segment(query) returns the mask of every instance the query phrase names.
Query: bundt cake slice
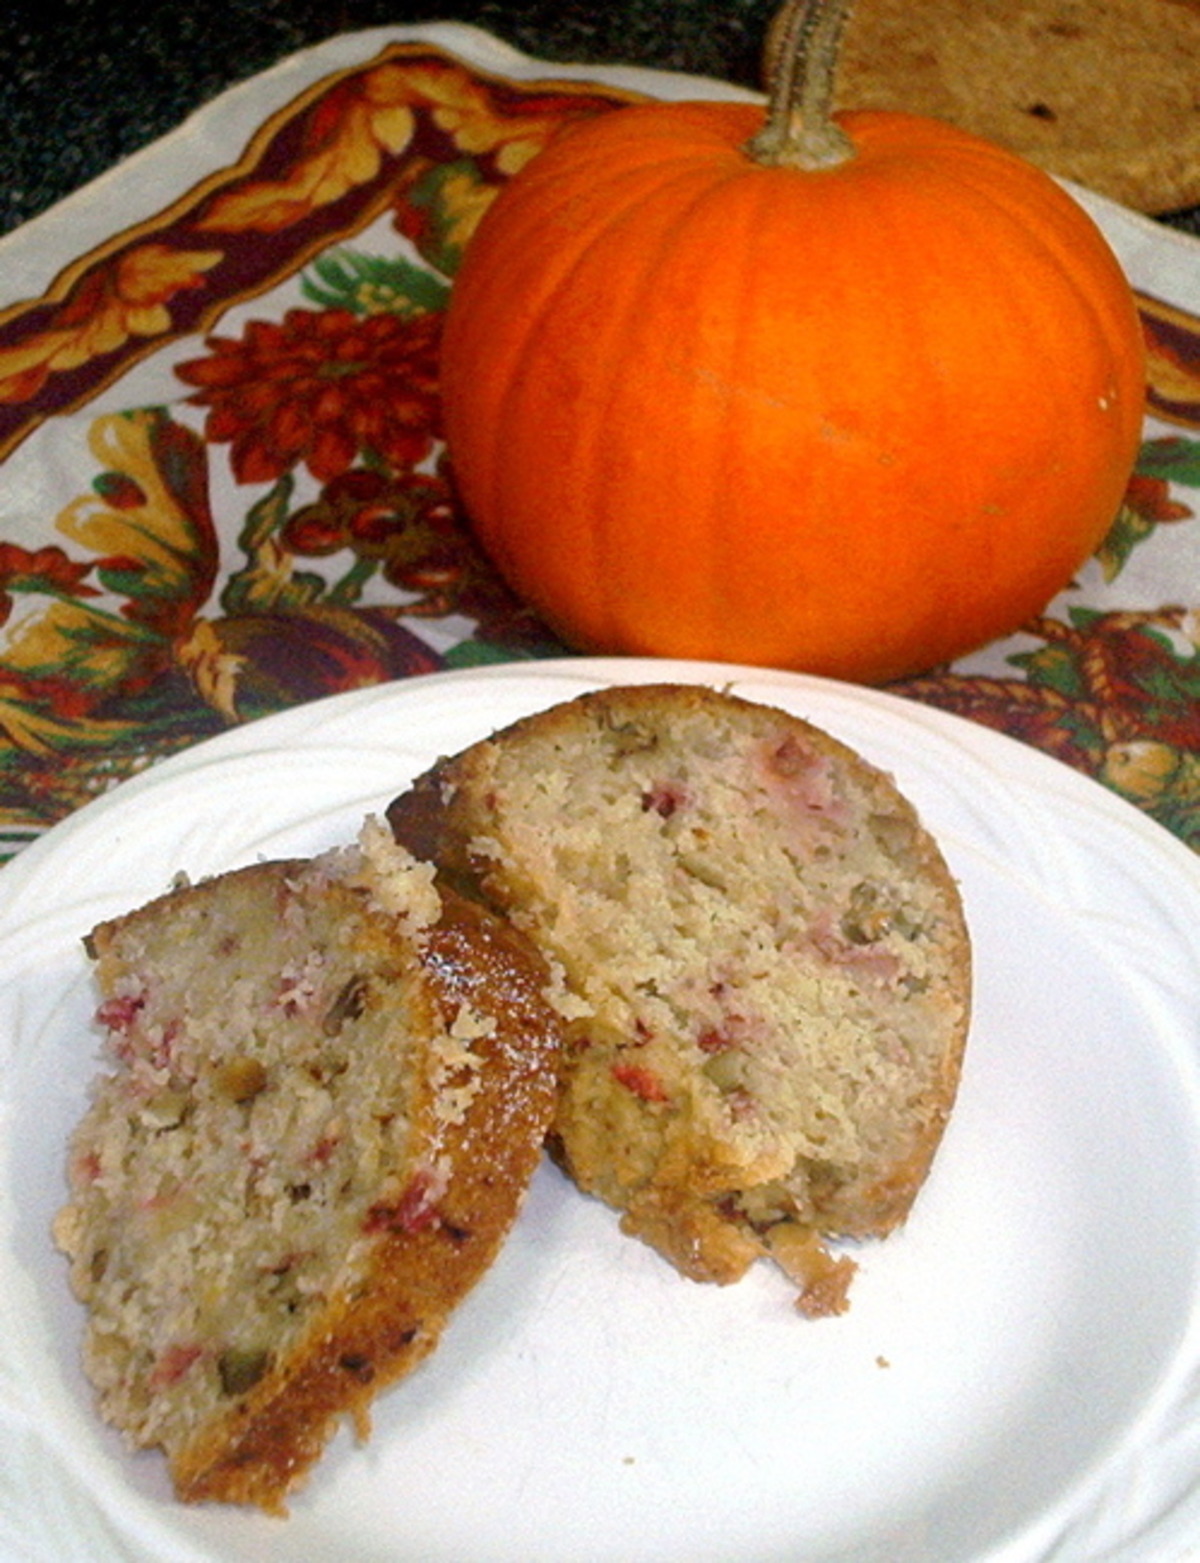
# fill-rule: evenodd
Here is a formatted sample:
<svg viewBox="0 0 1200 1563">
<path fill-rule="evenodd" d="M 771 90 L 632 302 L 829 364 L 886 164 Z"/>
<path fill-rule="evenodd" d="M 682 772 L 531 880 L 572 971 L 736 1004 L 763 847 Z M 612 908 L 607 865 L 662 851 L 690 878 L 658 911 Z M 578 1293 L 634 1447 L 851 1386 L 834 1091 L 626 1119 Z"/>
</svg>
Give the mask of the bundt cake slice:
<svg viewBox="0 0 1200 1563">
<path fill-rule="evenodd" d="M 736 1280 L 757 1256 L 771 1254 L 802 1288 L 798 1306 L 814 1315 L 842 1310 L 854 1261 L 828 1253 L 820 1238 L 883 1236 L 904 1220 L 929 1168 L 955 1097 L 968 1023 L 971 952 L 958 892 L 937 847 L 891 779 L 826 734 L 789 714 L 702 687 L 661 685 L 600 690 L 528 718 L 434 767 L 388 809 L 397 838 L 525 931 L 561 975 L 573 1013 L 552 1146 L 576 1182 L 623 1212 L 623 1223 L 694 1279 Z"/>
<path fill-rule="evenodd" d="M 432 1350 L 452 1309 L 488 1267 L 512 1221 L 541 1152 L 557 1089 L 560 1023 L 541 997 L 546 969 L 501 920 L 443 889 L 372 821 L 357 845 L 312 861 L 260 864 L 173 892 L 91 934 L 110 1064 L 72 1141 L 69 1201 L 56 1220 L 56 1239 L 70 1257 L 72 1286 L 89 1311 L 84 1359 L 104 1416 L 136 1445 L 163 1447 L 179 1497 L 247 1502 L 278 1513 L 345 1413 L 366 1436 L 370 1400 Z"/>
</svg>

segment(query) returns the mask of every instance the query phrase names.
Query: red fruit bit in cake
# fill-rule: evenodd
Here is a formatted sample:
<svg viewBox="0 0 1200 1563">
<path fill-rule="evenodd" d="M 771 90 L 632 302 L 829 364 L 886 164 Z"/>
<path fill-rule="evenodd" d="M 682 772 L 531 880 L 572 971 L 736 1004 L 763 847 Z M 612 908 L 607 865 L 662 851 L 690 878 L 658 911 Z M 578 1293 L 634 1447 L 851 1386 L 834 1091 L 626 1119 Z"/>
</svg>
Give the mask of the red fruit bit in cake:
<svg viewBox="0 0 1200 1563">
<path fill-rule="evenodd" d="M 173 1050 L 182 1032 L 182 1025 L 178 1018 L 164 1025 L 146 1025 L 143 1017 L 148 1001 L 148 992 L 144 989 L 134 993 L 116 994 L 103 1002 L 96 1011 L 96 1019 L 107 1028 L 109 1049 L 125 1065 L 133 1065 L 144 1060 L 154 1071 L 167 1071 L 171 1067 Z"/>
<path fill-rule="evenodd" d="M 844 938 L 835 925 L 833 912 L 827 910 L 809 929 L 809 942 L 825 960 L 846 970 L 866 976 L 885 984 L 897 980 L 901 971 L 901 963 L 896 955 L 887 948 L 853 943 Z"/>
<path fill-rule="evenodd" d="M 734 1046 L 734 1039 L 727 1032 L 714 1028 L 708 1028 L 700 1033 L 697 1039 L 697 1045 L 702 1052 L 713 1054 L 725 1051 Z"/>
<path fill-rule="evenodd" d="M 135 1201 L 134 1208 L 140 1211 L 151 1212 L 168 1208 L 178 1200 L 183 1190 L 178 1187 L 161 1189 L 152 1194 L 147 1195 Z"/>
<path fill-rule="evenodd" d="M 155 1070 L 168 1071 L 172 1066 L 176 1044 L 183 1032 L 182 1024 L 178 1019 L 174 1019 L 158 1030 L 149 1039 L 148 1058 Z"/>
<path fill-rule="evenodd" d="M 724 1012 L 720 1020 L 703 1028 L 696 1038 L 696 1044 L 701 1051 L 710 1054 L 721 1053 L 735 1047 L 745 1047 L 766 1034 L 767 1030 L 763 1017 L 756 1013 L 747 1013 L 737 1006 L 745 1004 L 744 997 L 739 994 L 735 984 L 722 978 L 718 978 L 709 984 L 708 993 Z"/>
<path fill-rule="evenodd" d="M 114 996 L 105 1000 L 96 1010 L 96 1021 L 116 1036 L 126 1036 L 133 1027 L 139 1014 L 146 1005 L 146 995 L 144 991 L 136 994 Z"/>
<path fill-rule="evenodd" d="M 200 1345 L 192 1343 L 175 1343 L 168 1347 L 158 1358 L 150 1374 L 148 1386 L 152 1392 L 170 1387 L 178 1382 L 201 1356 L 203 1349 Z"/>
<path fill-rule="evenodd" d="M 738 1086 L 724 1092 L 722 1098 L 727 1111 L 735 1122 L 744 1122 L 758 1116 L 758 1106 L 751 1092 L 744 1087 Z"/>
<path fill-rule="evenodd" d="M 616 1081 L 642 1100 L 649 1102 L 665 1102 L 669 1100 L 669 1093 L 661 1080 L 649 1069 L 639 1064 L 625 1063 L 616 1063 L 611 1066 L 612 1076 Z"/>
<path fill-rule="evenodd" d="M 446 1179 L 433 1167 L 417 1170 L 396 1200 L 376 1203 L 367 1211 L 363 1227 L 364 1232 L 371 1234 L 384 1231 L 413 1233 L 425 1230 L 440 1220 L 438 1202 L 446 1191 Z"/>
<path fill-rule="evenodd" d="M 308 1162 L 321 1166 L 326 1165 L 331 1159 L 341 1141 L 340 1129 L 334 1128 L 328 1131 L 320 1138 L 305 1158 Z"/>
<path fill-rule="evenodd" d="M 655 783 L 641 795 L 641 805 L 644 812 L 654 811 L 664 818 L 669 818 L 689 802 L 687 791 L 682 784 L 664 781 Z"/>
<path fill-rule="evenodd" d="M 831 761 L 789 733 L 782 740 L 764 745 L 761 751 L 761 765 L 767 789 L 787 806 L 809 817 L 816 817 L 836 826 L 843 826 L 849 821 L 848 805 L 836 792 Z"/>
<path fill-rule="evenodd" d="M 93 1150 L 87 1150 L 73 1159 L 70 1172 L 70 1181 L 74 1187 L 84 1187 L 98 1180 L 101 1176 L 102 1166 L 99 1154 Z"/>
<path fill-rule="evenodd" d="M 313 1007 L 320 993 L 319 974 L 324 959 L 315 952 L 308 956 L 302 964 L 293 963 L 281 970 L 279 986 L 273 1003 L 289 1018 L 294 1018 L 305 1013 Z"/>
</svg>

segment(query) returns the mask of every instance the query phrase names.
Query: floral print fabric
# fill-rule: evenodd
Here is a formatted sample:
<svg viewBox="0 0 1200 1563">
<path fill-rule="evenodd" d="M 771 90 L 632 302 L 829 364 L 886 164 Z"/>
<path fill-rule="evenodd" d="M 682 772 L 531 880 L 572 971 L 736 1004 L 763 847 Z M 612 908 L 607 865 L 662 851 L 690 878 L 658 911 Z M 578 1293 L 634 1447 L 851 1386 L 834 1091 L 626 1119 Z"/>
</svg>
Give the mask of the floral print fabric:
<svg viewBox="0 0 1200 1563">
<path fill-rule="evenodd" d="M 564 651 L 493 573 L 458 510 L 440 439 L 437 364 L 441 316 L 464 245 L 495 192 L 569 119 L 608 111 L 630 94 L 602 84 L 513 80 L 481 70 L 428 43 L 406 42 L 318 79 L 265 119 L 235 160 L 63 269 L 44 292 L 0 313 L 0 856 L 8 855 L 84 801 L 160 757 L 234 724 L 330 693 L 439 669 Z M 1036 744 L 1129 798 L 1194 847 L 1200 832 L 1200 321 L 1168 300 L 1140 294 L 1151 365 L 1145 447 L 1110 535 L 1077 581 L 1016 637 L 893 688 Z"/>
</svg>

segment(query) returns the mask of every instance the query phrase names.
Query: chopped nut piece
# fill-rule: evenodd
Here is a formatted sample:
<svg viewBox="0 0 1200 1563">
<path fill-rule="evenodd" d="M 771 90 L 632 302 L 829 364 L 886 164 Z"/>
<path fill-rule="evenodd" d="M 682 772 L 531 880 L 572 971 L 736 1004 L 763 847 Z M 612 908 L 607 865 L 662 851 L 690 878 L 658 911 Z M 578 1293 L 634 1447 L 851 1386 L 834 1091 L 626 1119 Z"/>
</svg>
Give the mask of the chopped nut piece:
<svg viewBox="0 0 1200 1563">
<path fill-rule="evenodd" d="M 215 1082 L 218 1090 L 235 1102 L 241 1103 L 250 1100 L 264 1089 L 267 1083 L 267 1075 L 264 1066 L 256 1059 L 244 1057 L 234 1057 L 223 1063 L 216 1073 Z"/>
<path fill-rule="evenodd" d="M 369 982 L 366 976 L 357 976 L 352 978 L 343 986 L 327 1012 L 322 1028 L 326 1036 L 336 1036 L 346 1022 L 360 1018 L 364 1012 L 369 990 Z"/>
<path fill-rule="evenodd" d="M 217 1365 L 222 1390 L 224 1394 L 231 1396 L 245 1393 L 261 1380 L 270 1365 L 271 1353 L 265 1348 L 231 1347 L 221 1353 Z"/>
<path fill-rule="evenodd" d="M 184 1092 L 169 1089 L 160 1092 L 151 1098 L 141 1110 L 140 1117 L 148 1129 L 163 1131 L 178 1127 L 186 1116 L 187 1098 Z"/>
<path fill-rule="evenodd" d="M 841 932 L 851 943 L 863 945 L 876 942 L 884 937 L 892 930 L 896 920 L 894 898 L 888 888 L 867 880 L 855 885 L 850 894 L 847 910 L 841 920 Z"/>
</svg>

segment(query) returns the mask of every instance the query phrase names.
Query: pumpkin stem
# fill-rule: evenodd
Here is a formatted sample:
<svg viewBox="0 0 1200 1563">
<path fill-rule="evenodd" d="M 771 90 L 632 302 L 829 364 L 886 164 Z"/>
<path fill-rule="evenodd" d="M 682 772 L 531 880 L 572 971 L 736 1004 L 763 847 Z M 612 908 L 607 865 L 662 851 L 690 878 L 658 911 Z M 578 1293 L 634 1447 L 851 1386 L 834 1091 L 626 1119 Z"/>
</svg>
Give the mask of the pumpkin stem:
<svg viewBox="0 0 1200 1563">
<path fill-rule="evenodd" d="M 785 0 L 772 26 L 768 50 L 773 57 L 766 124 L 747 145 L 748 156 L 766 166 L 815 170 L 834 166 L 854 156 L 854 145 L 831 117 L 836 63 L 843 30 L 851 7 L 851 0 Z"/>
</svg>

